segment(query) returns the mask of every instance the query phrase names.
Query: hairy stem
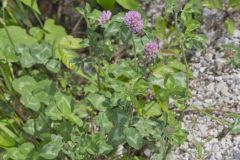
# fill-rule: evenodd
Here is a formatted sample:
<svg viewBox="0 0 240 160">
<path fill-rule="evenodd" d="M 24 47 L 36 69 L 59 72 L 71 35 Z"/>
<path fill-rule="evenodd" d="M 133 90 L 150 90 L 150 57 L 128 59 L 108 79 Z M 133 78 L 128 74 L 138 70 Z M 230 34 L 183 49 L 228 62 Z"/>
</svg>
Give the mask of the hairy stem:
<svg viewBox="0 0 240 160">
<path fill-rule="evenodd" d="M 13 93 L 12 84 L 11 86 L 12 80 L 12 75 L 11 70 L 8 64 L 6 63 L 0 63 L 0 72 L 4 79 L 4 81 L 8 89 L 11 93 Z"/>
<path fill-rule="evenodd" d="M 218 122 L 227 126 L 231 126 L 231 124 L 230 123 L 219 118 L 210 114 L 204 110 L 202 109 L 200 109 L 195 106 L 191 105 L 192 108 L 200 113 L 205 115 L 210 118 Z"/>
<path fill-rule="evenodd" d="M 134 35 L 132 36 L 133 50 L 134 54 L 135 64 L 136 70 L 138 70 L 138 64 L 137 59 L 136 46 L 134 39 Z"/>
</svg>

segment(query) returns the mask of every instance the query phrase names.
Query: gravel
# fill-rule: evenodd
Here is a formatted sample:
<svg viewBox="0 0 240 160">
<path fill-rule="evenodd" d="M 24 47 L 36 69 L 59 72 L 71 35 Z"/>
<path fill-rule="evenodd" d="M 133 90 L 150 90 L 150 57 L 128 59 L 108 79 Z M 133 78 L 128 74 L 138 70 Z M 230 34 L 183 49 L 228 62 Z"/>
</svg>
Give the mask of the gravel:
<svg viewBox="0 0 240 160">
<path fill-rule="evenodd" d="M 198 52 L 194 53 L 189 62 L 189 66 L 192 71 L 192 78 L 189 84 L 192 94 L 192 98 L 188 100 L 189 109 L 194 106 L 200 109 L 210 109 L 215 111 L 210 113 L 212 116 L 217 117 L 229 123 L 233 123 L 234 119 L 230 117 L 226 117 L 225 112 L 232 112 L 240 115 L 240 69 L 235 68 L 228 63 L 227 54 L 221 49 L 223 45 L 230 43 L 240 46 L 240 13 L 233 13 L 232 17 L 236 23 L 236 29 L 232 35 L 227 34 L 224 28 L 224 23 L 225 13 L 220 11 L 208 9 L 204 9 L 204 25 L 202 25 L 201 30 L 208 38 L 205 52 Z M 182 125 L 189 133 L 187 140 L 184 144 L 179 147 L 175 147 L 171 153 L 172 159 L 179 160 L 194 160 L 198 159 L 215 160 L 240 160 L 240 135 L 231 135 L 227 132 L 228 126 L 199 113 L 193 112 L 187 112 L 184 117 Z M 154 22 L 154 19 L 162 13 L 164 5 L 163 0 L 153 0 L 147 8 L 149 10 L 148 15 L 150 17 L 150 22 Z"/>
<path fill-rule="evenodd" d="M 189 84 L 192 94 L 192 98 L 188 102 L 190 109 L 192 105 L 201 109 L 207 108 L 216 110 L 213 115 L 231 123 L 235 120 L 231 118 L 222 117 L 222 111 L 227 112 L 240 113 L 240 69 L 236 69 L 229 65 L 228 64 L 225 58 L 224 52 L 219 52 L 212 48 L 208 48 L 206 53 L 199 54 L 195 54 L 190 61 L 189 65 L 194 74 Z M 206 116 L 199 113 L 187 113 L 183 119 L 183 127 L 189 132 L 188 139 L 180 148 L 176 147 L 172 154 L 175 155 L 174 160 L 193 160 L 197 158 L 201 158 L 209 160 L 240 160 L 240 136 L 235 136 L 228 134 L 223 137 L 220 137 L 228 127 Z"/>
</svg>

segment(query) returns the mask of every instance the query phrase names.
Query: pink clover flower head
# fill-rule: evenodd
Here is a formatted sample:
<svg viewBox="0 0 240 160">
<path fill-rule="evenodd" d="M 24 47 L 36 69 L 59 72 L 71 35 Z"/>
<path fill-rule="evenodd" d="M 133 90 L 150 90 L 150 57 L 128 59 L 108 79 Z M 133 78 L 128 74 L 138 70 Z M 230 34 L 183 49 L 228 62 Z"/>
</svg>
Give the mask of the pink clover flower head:
<svg viewBox="0 0 240 160">
<path fill-rule="evenodd" d="M 160 49 L 159 44 L 157 41 L 152 41 L 154 42 L 150 42 L 145 45 L 144 49 L 145 55 L 149 61 L 150 60 L 153 59 L 153 58 L 155 55 L 159 50 Z"/>
<path fill-rule="evenodd" d="M 98 20 L 100 22 L 98 23 L 102 25 L 107 23 L 110 19 L 112 15 L 111 11 L 107 10 L 105 12 L 104 10 L 101 14 L 101 15 Z"/>
<path fill-rule="evenodd" d="M 124 19 L 125 24 L 127 25 L 130 30 L 134 33 L 140 33 L 142 30 L 143 26 L 143 22 L 141 14 L 136 11 L 130 11 L 126 13 Z"/>
</svg>

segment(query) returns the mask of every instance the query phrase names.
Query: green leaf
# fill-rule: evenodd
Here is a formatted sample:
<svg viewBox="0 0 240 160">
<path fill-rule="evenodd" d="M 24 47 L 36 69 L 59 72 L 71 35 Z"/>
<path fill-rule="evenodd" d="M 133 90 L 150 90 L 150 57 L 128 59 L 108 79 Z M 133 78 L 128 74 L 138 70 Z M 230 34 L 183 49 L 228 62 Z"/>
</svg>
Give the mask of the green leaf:
<svg viewBox="0 0 240 160">
<path fill-rule="evenodd" d="M 18 93 L 23 94 L 27 91 L 25 90 L 29 91 L 31 91 L 35 88 L 34 87 L 37 83 L 34 78 L 33 78 L 29 76 L 23 76 L 19 78 L 14 80 L 12 83 L 13 87 Z"/>
<path fill-rule="evenodd" d="M 122 23 L 124 19 L 124 13 L 122 12 L 120 12 L 118 13 L 112 16 L 114 17 L 110 18 L 113 19 L 111 21 L 115 22 Z"/>
<path fill-rule="evenodd" d="M 61 136 L 57 135 L 52 135 L 51 137 L 51 141 L 43 146 L 40 151 L 40 156 L 46 159 L 55 159 L 58 155 L 63 145 L 62 139 L 64 139 Z"/>
<path fill-rule="evenodd" d="M 134 0 L 116 0 L 118 4 L 122 6 L 124 8 L 130 10 L 138 10 L 140 6 L 140 3 L 138 1 Z"/>
<path fill-rule="evenodd" d="M 38 8 L 37 1 L 38 0 L 21 0 L 21 2 L 33 9 L 33 10 L 39 14 L 40 14 L 40 12 Z"/>
<path fill-rule="evenodd" d="M 18 62 L 19 61 L 19 57 L 15 54 L 13 47 L 9 46 L 4 47 L 6 48 L 1 48 L 1 45 L 0 47 L 0 60 L 4 62 L 7 61 L 5 62 L 10 62 L 10 63 L 14 62 Z"/>
<path fill-rule="evenodd" d="M 185 103 L 177 102 L 179 101 L 174 101 L 175 106 L 177 107 L 182 111 L 186 108 L 184 104 Z"/>
<path fill-rule="evenodd" d="M 104 107 L 104 103 L 106 99 L 103 95 L 95 94 L 90 94 L 87 99 L 88 99 L 93 106 L 98 110 L 100 111 L 104 111 L 108 108 L 105 106 Z"/>
<path fill-rule="evenodd" d="M 151 134 L 152 134 L 156 133 L 154 131 L 155 128 L 158 124 L 154 121 L 146 119 L 141 119 L 139 120 L 138 120 L 136 124 L 133 125 L 136 127 L 136 128 L 140 133 L 143 137 L 148 136 Z"/>
<path fill-rule="evenodd" d="M 64 93 L 59 92 L 54 96 L 56 103 L 57 107 L 62 114 L 67 116 L 68 115 L 72 113 L 71 100 L 72 102 L 72 96 L 68 96 L 63 94 Z"/>
<path fill-rule="evenodd" d="M 30 158 L 31 151 L 34 149 L 34 145 L 31 143 L 24 143 L 16 148 L 11 148 L 7 149 L 6 153 L 4 154 L 3 159 L 7 159 L 20 160 L 25 160 L 29 158 Z"/>
<path fill-rule="evenodd" d="M 175 79 L 174 78 L 171 74 L 167 74 L 164 79 L 164 85 L 168 90 L 172 91 L 175 87 Z"/>
<path fill-rule="evenodd" d="M 125 138 L 124 131 L 123 133 L 124 128 L 120 127 L 114 127 L 114 129 L 113 127 L 109 133 L 108 138 L 109 143 L 115 146 L 116 146 L 124 142 Z"/>
<path fill-rule="evenodd" d="M 113 150 L 113 147 L 105 142 L 106 141 L 101 141 L 99 144 L 99 150 L 98 154 L 107 154 Z"/>
<path fill-rule="evenodd" d="M 62 114 L 59 110 L 55 102 L 53 101 L 51 101 L 47 108 L 45 110 L 45 114 L 53 120 L 61 120 L 62 118 Z"/>
<path fill-rule="evenodd" d="M 45 40 L 46 40 L 51 43 L 56 42 L 54 41 L 58 40 L 67 34 L 65 30 L 62 26 L 56 25 L 53 19 L 47 19 L 45 23 L 43 28 L 47 33 L 45 35 Z"/>
<path fill-rule="evenodd" d="M 118 79 L 122 81 L 126 81 L 125 82 L 130 80 L 131 79 L 137 78 L 139 76 L 136 71 L 132 69 L 131 65 L 130 63 L 132 62 L 124 61 L 120 61 L 120 63 L 112 65 L 111 66 L 112 68 L 111 73 Z"/>
<path fill-rule="evenodd" d="M 42 133 L 39 131 L 42 131 L 47 124 L 48 126 L 48 119 L 44 114 L 40 114 L 36 119 L 31 119 L 27 120 L 27 121 L 23 126 L 24 131 L 31 135 L 37 134 L 38 133 Z"/>
<path fill-rule="evenodd" d="M 105 9 L 112 9 L 115 5 L 115 0 L 96 0 L 99 5 L 100 5 Z"/>
<path fill-rule="evenodd" d="M 153 102 L 152 102 L 148 104 L 143 108 L 143 111 L 144 115 L 151 117 L 156 116 L 162 115 L 161 114 L 162 112 L 160 107 L 157 103 Z"/>
<path fill-rule="evenodd" d="M 178 6 L 177 0 L 166 0 L 164 1 L 165 3 L 165 13 L 168 15 L 172 13 L 173 13 L 173 12 L 176 8 L 177 4 Z"/>
<path fill-rule="evenodd" d="M 23 127 L 24 131 L 31 135 L 34 135 L 35 131 L 35 121 L 32 119 L 31 119 L 27 120 L 27 121 L 24 125 Z"/>
<path fill-rule="evenodd" d="M 79 68 L 73 63 L 74 59 L 78 58 L 78 55 L 74 51 L 61 48 L 60 49 L 60 57 L 59 57 L 64 65 L 68 68 L 72 70 L 76 70 Z"/>
<path fill-rule="evenodd" d="M 16 49 L 19 54 L 21 55 L 20 60 L 21 66 L 25 68 L 29 68 L 31 67 L 36 63 L 37 63 L 36 59 L 34 58 L 30 52 L 30 51 L 28 47 L 21 47 L 23 46 L 19 47 Z"/>
<path fill-rule="evenodd" d="M 11 130 L 7 128 L 5 123 L 1 123 L 0 121 L 0 129 L 8 135 L 8 136 L 12 138 L 17 139 L 17 137 Z"/>
<path fill-rule="evenodd" d="M 163 17 L 162 16 L 158 16 L 160 17 L 157 17 L 155 24 L 155 28 L 157 36 L 161 39 L 165 38 L 167 35 L 166 33 L 167 23 Z"/>
<path fill-rule="evenodd" d="M 121 27 L 120 32 L 119 32 L 121 40 L 125 46 L 127 46 L 131 37 L 131 35 L 132 35 L 130 31 L 124 23 Z"/>
<path fill-rule="evenodd" d="M 76 124 L 80 127 L 83 125 L 83 121 L 78 117 L 72 113 L 72 96 L 68 96 L 60 92 L 59 92 L 55 94 L 54 99 L 55 97 L 55 102 L 51 102 L 50 104 L 45 111 L 47 115 L 51 117 L 54 120 L 59 120 L 63 117 L 71 122 Z"/>
<path fill-rule="evenodd" d="M 230 133 L 236 135 L 240 133 L 240 118 L 237 118 L 234 123 L 230 131 Z"/>
<path fill-rule="evenodd" d="M 170 143 L 178 145 L 181 145 L 187 138 L 187 134 L 185 130 L 178 128 L 174 126 L 175 128 L 174 127 L 174 132 L 172 134 L 168 134 L 168 135 L 171 140 L 171 141 Z"/>
<path fill-rule="evenodd" d="M 12 83 L 14 89 L 20 94 L 21 94 L 21 98 L 20 100 L 22 104 L 28 108 L 33 109 L 31 110 L 38 111 L 40 109 L 41 105 L 39 99 L 32 94 L 32 92 L 35 88 L 37 84 L 37 83 L 32 77 L 28 76 L 24 76 L 14 80 Z"/>
<path fill-rule="evenodd" d="M 96 124 L 100 127 L 100 131 L 103 131 L 101 132 L 106 133 L 110 131 L 113 126 L 112 122 L 110 121 L 109 120 L 106 114 L 107 113 L 101 112 L 100 112 L 96 119 Z"/>
<path fill-rule="evenodd" d="M 22 104 L 26 107 L 31 109 L 35 111 L 38 111 L 39 110 L 41 106 L 40 102 L 37 97 L 33 96 L 32 93 L 31 93 L 27 91 L 25 91 L 22 95 L 20 100 Z"/>
<path fill-rule="evenodd" d="M 137 54 L 141 54 L 144 53 L 144 45 L 149 42 L 149 40 L 147 36 L 140 37 L 134 36 L 134 40 L 136 48 L 136 52 Z"/>
<path fill-rule="evenodd" d="M 235 24 L 233 20 L 228 18 L 227 17 L 227 21 L 226 19 L 224 23 L 226 29 L 228 33 L 233 34 L 233 33 L 235 29 Z"/>
<path fill-rule="evenodd" d="M 230 6 L 235 9 L 240 10 L 240 1 L 238 0 L 230 0 L 228 1 Z"/>
<path fill-rule="evenodd" d="M 200 27 L 200 25 L 199 21 L 195 20 L 190 20 L 187 25 L 186 28 L 187 26 L 186 32 L 191 32 Z"/>
<path fill-rule="evenodd" d="M 68 49 L 80 49 L 88 46 L 88 41 L 86 40 L 84 40 L 80 38 L 75 38 L 72 36 L 69 35 L 62 37 L 60 41 L 61 48 L 62 47 Z"/>
<path fill-rule="evenodd" d="M 160 153 L 158 154 L 153 154 L 152 159 L 157 160 L 163 160 L 165 156 L 164 153 Z M 165 160 L 169 160 L 171 159 L 167 159 Z"/>
<path fill-rule="evenodd" d="M 122 25 L 118 22 L 114 22 L 114 21 L 110 23 L 105 26 L 104 33 L 105 38 L 107 38 L 117 34 L 118 32 L 119 34 L 120 27 L 119 29 L 119 25 Z"/>
<path fill-rule="evenodd" d="M 29 34 L 31 35 L 39 41 L 43 39 L 44 35 L 44 31 L 41 29 L 37 27 L 32 27 L 31 29 L 30 27 Z"/>
<path fill-rule="evenodd" d="M 26 155 L 30 154 L 33 149 L 34 149 L 34 145 L 31 143 L 23 143 L 19 148 L 20 153 L 25 156 Z"/>
<path fill-rule="evenodd" d="M 71 136 L 69 135 L 73 135 L 75 134 L 71 134 L 74 127 L 75 129 L 79 128 L 77 126 L 72 124 L 70 121 L 64 121 L 66 120 L 62 121 L 61 122 L 56 129 L 56 133 L 57 133 L 63 137 L 63 141 L 67 141 L 70 142 L 71 140 L 72 139 L 74 141 Z"/>
<path fill-rule="evenodd" d="M 90 26 L 95 25 L 96 25 L 101 14 L 102 13 L 98 10 L 96 9 L 95 8 L 92 12 L 87 15 L 87 17 L 89 20 L 90 24 L 88 25 L 92 25 Z"/>
<path fill-rule="evenodd" d="M 77 116 L 73 114 L 70 114 L 66 115 L 66 118 L 70 121 L 76 124 L 80 127 L 83 126 L 83 121 Z"/>
<path fill-rule="evenodd" d="M 165 76 L 166 75 L 172 73 L 174 73 L 174 70 L 170 67 L 167 65 L 160 64 L 156 65 L 153 69 L 152 73 L 155 77 L 160 78 L 164 78 Z"/>
<path fill-rule="evenodd" d="M 61 63 L 58 61 L 60 60 L 52 59 L 46 64 L 46 68 L 50 71 L 54 73 L 58 73 L 60 71 L 61 67 Z"/>
<path fill-rule="evenodd" d="M 35 131 L 41 132 L 40 131 L 44 129 L 45 129 L 46 125 L 49 125 L 48 121 L 48 117 L 46 117 L 42 112 L 35 120 Z"/>
<path fill-rule="evenodd" d="M 114 125 L 115 126 L 123 127 L 127 126 L 129 121 L 128 114 L 124 111 L 120 109 L 116 108 L 117 109 L 107 110 L 106 115 L 107 113 L 108 118 Z"/>
<path fill-rule="evenodd" d="M 222 9 L 223 7 L 224 2 L 221 0 L 206 0 L 203 2 L 203 6 L 213 9 Z"/>
<path fill-rule="evenodd" d="M 86 102 L 80 101 L 76 103 L 75 104 L 74 111 L 73 112 L 81 118 L 87 117 L 88 115 L 88 111 L 92 109 L 89 109 L 92 107 L 90 107 L 86 104 L 84 103 Z"/>
<path fill-rule="evenodd" d="M 51 46 L 45 43 L 39 45 L 35 45 L 30 48 L 30 51 L 32 55 L 35 59 L 38 64 L 46 64 L 46 63 L 52 55 L 52 51 Z"/>
<path fill-rule="evenodd" d="M 197 14 L 201 15 L 202 13 L 202 1 L 196 0 L 190 0 L 184 7 L 183 13 L 184 12 L 190 14 Z M 179 4 L 178 6 L 180 6 Z"/>
<path fill-rule="evenodd" d="M 60 52 L 59 53 L 58 57 L 66 67 L 75 72 L 86 79 L 94 83 L 94 81 L 93 80 L 88 78 L 84 73 L 81 68 L 82 67 L 80 67 L 74 62 L 76 58 L 79 58 L 78 54 L 72 50 L 70 50 L 59 47 L 60 48 L 58 48 Z"/>
<path fill-rule="evenodd" d="M 0 129 L 0 149 L 2 147 L 6 148 L 4 147 L 11 147 L 15 146 L 15 142 L 14 138 L 11 137 Z"/>
<path fill-rule="evenodd" d="M 6 30 L 4 28 L 1 28 L 0 31 L 0 44 L 1 44 L 0 48 L 4 48 L 8 46 L 12 46 L 12 45 L 11 41 L 12 41 L 15 46 L 17 47 L 21 45 L 29 46 L 29 47 L 34 44 L 37 44 L 37 39 L 27 34 L 26 30 L 25 29 L 18 26 L 6 26 Z M 6 31 L 7 29 L 9 36 Z M 10 39 L 11 37 L 11 40 Z"/>
<path fill-rule="evenodd" d="M 55 92 L 55 88 L 52 84 L 52 81 L 48 79 L 46 79 L 39 81 L 35 86 L 33 91 L 33 95 L 39 99 L 39 101 L 47 105 L 48 105 Z"/>
<path fill-rule="evenodd" d="M 172 60 L 174 61 L 170 61 L 168 65 L 173 68 L 180 71 L 184 71 L 185 72 L 186 70 L 186 66 L 178 60 Z M 169 73 L 174 73 L 172 72 L 171 72 Z"/>
<path fill-rule="evenodd" d="M 127 143 L 132 147 L 136 149 L 140 149 L 142 147 L 143 143 L 143 138 L 141 134 L 140 134 L 138 130 L 132 127 L 128 128 L 127 127 L 124 131 L 126 138 Z"/>
</svg>

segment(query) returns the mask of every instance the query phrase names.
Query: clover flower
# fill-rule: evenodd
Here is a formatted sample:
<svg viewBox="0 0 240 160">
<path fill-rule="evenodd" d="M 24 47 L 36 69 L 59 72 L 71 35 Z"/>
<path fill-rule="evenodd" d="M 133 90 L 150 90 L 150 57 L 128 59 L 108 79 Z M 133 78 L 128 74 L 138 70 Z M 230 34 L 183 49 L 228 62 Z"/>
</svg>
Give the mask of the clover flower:
<svg viewBox="0 0 240 160">
<path fill-rule="evenodd" d="M 101 25 L 107 23 L 110 19 L 112 15 L 111 11 L 107 10 L 108 11 L 103 11 L 101 14 L 101 15 L 98 20 L 99 21 L 99 25 L 100 23 Z"/>
<path fill-rule="evenodd" d="M 150 60 L 151 60 L 159 50 L 159 43 L 156 41 L 152 41 L 154 42 L 150 42 L 146 44 L 144 48 L 145 55 L 149 61 Z"/>
<path fill-rule="evenodd" d="M 143 25 L 143 21 L 140 13 L 139 13 L 135 11 L 130 11 L 126 13 L 124 19 L 125 24 L 127 25 L 130 30 L 134 33 L 140 33 L 142 31 Z"/>
</svg>

